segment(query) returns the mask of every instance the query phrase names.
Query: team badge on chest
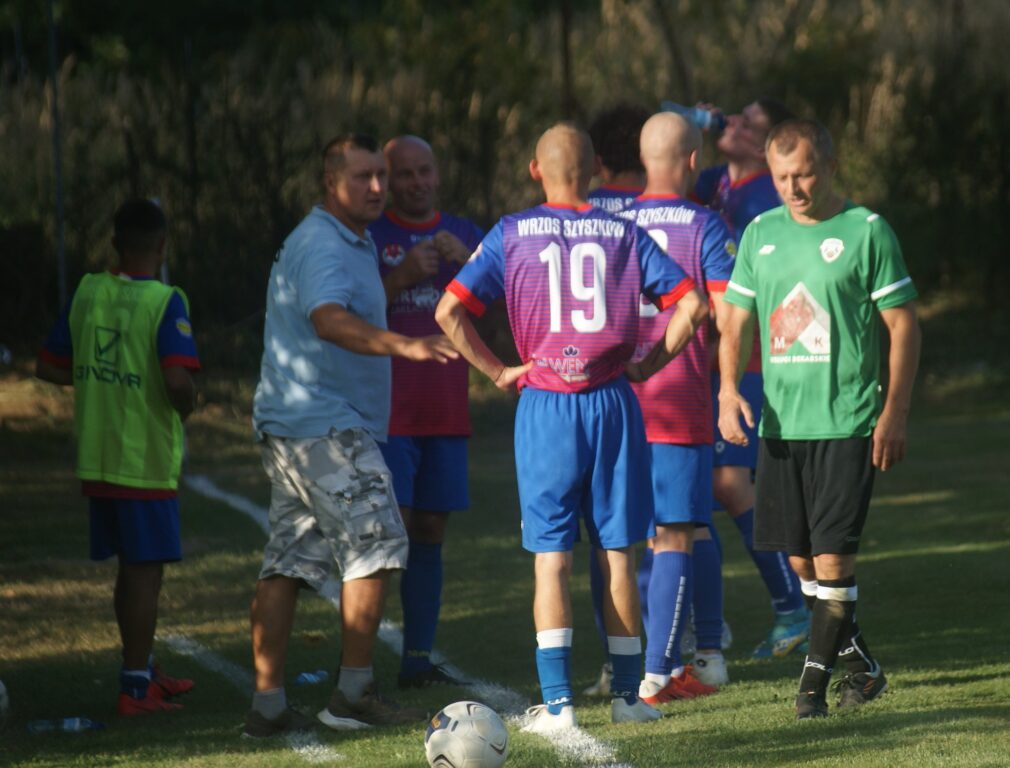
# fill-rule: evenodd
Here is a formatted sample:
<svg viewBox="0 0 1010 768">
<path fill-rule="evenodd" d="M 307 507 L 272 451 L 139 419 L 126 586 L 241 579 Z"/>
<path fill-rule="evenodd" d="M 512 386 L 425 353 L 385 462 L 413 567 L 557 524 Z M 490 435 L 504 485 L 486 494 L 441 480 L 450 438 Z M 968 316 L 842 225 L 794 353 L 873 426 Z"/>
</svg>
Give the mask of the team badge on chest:
<svg viewBox="0 0 1010 768">
<path fill-rule="evenodd" d="M 826 263 L 832 263 L 841 255 L 844 250 L 844 245 L 843 241 L 837 238 L 826 238 L 820 245 L 820 252 L 823 258 Z"/>
<path fill-rule="evenodd" d="M 387 266 L 392 267 L 398 266 L 403 260 L 405 256 L 404 248 L 401 245 L 393 243 L 386 246 L 383 250 L 381 256 L 382 260 Z"/>
</svg>

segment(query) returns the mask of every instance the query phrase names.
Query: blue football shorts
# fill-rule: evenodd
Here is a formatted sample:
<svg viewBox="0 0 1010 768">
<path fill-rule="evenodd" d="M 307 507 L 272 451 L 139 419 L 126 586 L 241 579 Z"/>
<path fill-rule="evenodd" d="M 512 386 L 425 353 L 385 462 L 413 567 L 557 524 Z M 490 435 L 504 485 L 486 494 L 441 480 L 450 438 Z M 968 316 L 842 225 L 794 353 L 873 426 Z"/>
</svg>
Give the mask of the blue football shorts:
<svg viewBox="0 0 1010 768">
<path fill-rule="evenodd" d="M 177 498 L 150 500 L 136 500 L 112 498 L 90 497 L 90 556 L 92 560 L 104 560 L 117 554 L 123 562 L 133 563 L 178 561 L 182 559 L 179 504 Z"/>
<path fill-rule="evenodd" d="M 660 524 L 693 523 L 700 524 L 711 524 L 713 503 L 712 479 L 713 459 L 713 446 L 705 444 L 683 445 L 652 443 L 650 447 L 652 458 L 652 485 L 655 509 L 655 523 Z"/>
<path fill-rule="evenodd" d="M 469 505 L 468 480 L 468 438 L 460 436 L 390 436 L 387 443 L 379 445 L 383 456 L 392 474 L 394 491 L 400 505 L 421 511 L 445 513 L 467 509 Z"/>
<path fill-rule="evenodd" d="M 525 388 L 520 398 L 515 421 L 515 456 L 522 520 L 522 546 L 530 552 L 570 551 L 577 537 L 580 518 L 594 547 L 617 550 L 654 535 L 649 452 L 639 403 L 624 376 L 585 392 L 574 394 Z"/>
<path fill-rule="evenodd" d="M 718 395 L 720 384 L 719 374 L 714 374 L 712 379 L 714 407 L 713 411 L 715 423 L 714 466 L 741 466 L 750 468 L 752 472 L 757 468 L 758 446 L 758 428 L 763 402 L 763 383 L 761 373 L 746 372 L 743 376 L 739 388 L 740 393 L 749 403 L 755 419 L 755 427 L 749 428 L 741 419 L 741 423 L 750 443 L 746 446 L 737 446 L 724 440 L 718 428 Z"/>
</svg>

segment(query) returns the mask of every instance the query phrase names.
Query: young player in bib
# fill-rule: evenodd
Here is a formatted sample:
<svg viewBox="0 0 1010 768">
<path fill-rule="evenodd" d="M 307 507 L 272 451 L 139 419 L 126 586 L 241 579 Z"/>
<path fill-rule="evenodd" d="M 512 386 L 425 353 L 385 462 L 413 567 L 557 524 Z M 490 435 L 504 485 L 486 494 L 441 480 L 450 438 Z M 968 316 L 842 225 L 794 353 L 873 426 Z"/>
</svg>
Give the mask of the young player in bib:
<svg viewBox="0 0 1010 768">
<path fill-rule="evenodd" d="M 632 546 L 653 533 L 648 453 L 640 409 L 625 375 L 642 381 L 657 371 L 685 346 L 708 313 L 690 278 L 638 226 L 588 205 L 585 197 L 594 161 L 589 137 L 569 124 L 558 124 L 541 136 L 529 172 L 544 187 L 547 203 L 500 219 L 447 290 L 436 313 L 437 321 L 467 360 L 504 389 L 518 383 L 522 390 L 516 418 L 515 447 L 524 547 L 535 554 L 534 622 L 537 630 L 537 664 L 544 704 L 531 708 L 526 730 L 543 734 L 576 726 L 570 671 L 573 623 L 568 588 L 573 546 L 581 519 L 592 543 L 600 549 L 605 588 L 604 612 L 613 671 L 611 715 L 614 722 L 655 720 L 661 715 L 638 697 L 641 657 L 638 598 L 634 578 Z M 524 364 L 506 368 L 477 335 L 467 311 L 478 314 L 498 296 L 504 296 L 516 347 Z M 662 310 L 678 303 L 662 337 L 641 361 L 630 363 L 638 338 L 640 297 L 643 293 Z"/>
<path fill-rule="evenodd" d="M 167 223 L 160 208 L 146 199 L 125 202 L 115 214 L 113 245 L 119 257 L 117 271 L 85 275 L 41 352 L 36 368 L 39 378 L 74 387 L 76 432 L 78 443 L 77 475 L 90 502 L 91 559 L 119 558 L 113 605 L 124 649 L 117 714 L 129 716 L 182 708 L 166 698 L 191 691 L 194 682 L 165 675 L 154 663 L 152 652 L 164 564 L 182 559 L 177 490 L 183 451 L 183 420 L 194 408 L 195 387 L 190 373 L 200 368 L 188 314 L 187 299 L 180 289 L 162 284 L 155 278 L 163 262 Z"/>
<path fill-rule="evenodd" d="M 467 462 L 470 427 L 468 400 L 468 365 L 462 358 L 441 364 L 393 358 L 391 410 L 388 441 L 380 448 L 393 477 L 394 489 L 409 536 L 408 564 L 400 580 L 404 639 L 398 683 L 401 687 L 420 687 L 434 683 L 463 683 L 431 660 L 440 609 L 443 577 L 442 553 L 449 513 L 469 507 Z M 428 143 L 416 136 L 400 136 L 388 142 L 384 149 L 389 171 L 390 208 L 368 228 L 379 255 L 379 266 L 387 296 L 388 329 L 411 338 L 441 333 L 433 312 L 446 286 L 479 243 L 483 233 L 471 222 L 436 209 L 439 176 L 435 158 Z"/>
<path fill-rule="evenodd" d="M 756 492 L 755 545 L 760 550 L 786 550 L 812 607 L 809 649 L 801 676 L 795 711 L 799 719 L 827 716 L 827 687 L 837 660 L 844 664 L 847 673 L 839 680 L 839 707 L 861 705 L 886 691 L 887 681 L 857 625 L 855 563 L 872 491 L 874 469 L 886 470 L 904 458 L 907 418 L 921 340 L 914 306 L 916 293 L 893 231 L 880 216 L 847 200 L 832 187 L 836 166 L 830 134 L 815 121 L 791 120 L 774 127 L 767 142 L 770 171 L 784 205 L 759 216 L 745 232 L 725 300 L 730 307 L 721 345 L 720 427 L 727 441 L 744 446 L 748 441 L 740 420 L 753 427 L 755 416 L 736 386 L 749 350 L 754 320 L 758 322 L 765 379 Z M 890 336 L 886 398 L 880 395 L 880 324 Z"/>
</svg>

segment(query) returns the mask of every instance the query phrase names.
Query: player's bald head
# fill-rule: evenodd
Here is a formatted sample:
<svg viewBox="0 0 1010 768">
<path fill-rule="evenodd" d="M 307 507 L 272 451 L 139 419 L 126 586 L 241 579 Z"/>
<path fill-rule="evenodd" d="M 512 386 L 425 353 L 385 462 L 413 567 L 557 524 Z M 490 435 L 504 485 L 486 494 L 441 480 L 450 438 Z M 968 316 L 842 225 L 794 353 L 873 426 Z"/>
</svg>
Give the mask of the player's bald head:
<svg viewBox="0 0 1010 768">
<path fill-rule="evenodd" d="M 385 144 L 383 151 L 391 168 L 408 157 L 416 158 L 423 157 L 434 163 L 434 156 L 433 151 L 429 143 L 420 137 L 413 135 L 401 135 L 390 140 Z"/>
<path fill-rule="evenodd" d="M 640 137 L 640 149 L 643 163 L 647 169 L 651 166 L 677 164 L 690 158 L 691 154 L 701 149 L 702 143 L 702 136 L 699 129 L 680 115 L 670 112 L 661 112 L 649 118 L 643 126 Z"/>
<path fill-rule="evenodd" d="M 594 154 L 592 143 L 587 133 L 571 123 L 563 122 L 556 124 L 543 133 L 537 144 L 535 158 L 540 173 L 545 180 L 556 183 L 579 183 L 587 186 L 593 174 Z"/>
</svg>

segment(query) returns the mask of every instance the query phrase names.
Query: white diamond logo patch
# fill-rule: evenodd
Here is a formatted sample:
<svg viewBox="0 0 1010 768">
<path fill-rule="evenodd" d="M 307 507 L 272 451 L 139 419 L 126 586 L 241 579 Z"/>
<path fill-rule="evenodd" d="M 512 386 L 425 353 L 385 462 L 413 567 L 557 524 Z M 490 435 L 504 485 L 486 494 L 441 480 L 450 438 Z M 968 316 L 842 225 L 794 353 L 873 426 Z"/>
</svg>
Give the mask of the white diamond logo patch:
<svg viewBox="0 0 1010 768">
<path fill-rule="evenodd" d="M 772 313 L 769 325 L 769 363 L 817 363 L 830 361 L 831 345 L 831 320 L 829 314 L 816 300 L 803 283 L 798 283 Z"/>
</svg>

